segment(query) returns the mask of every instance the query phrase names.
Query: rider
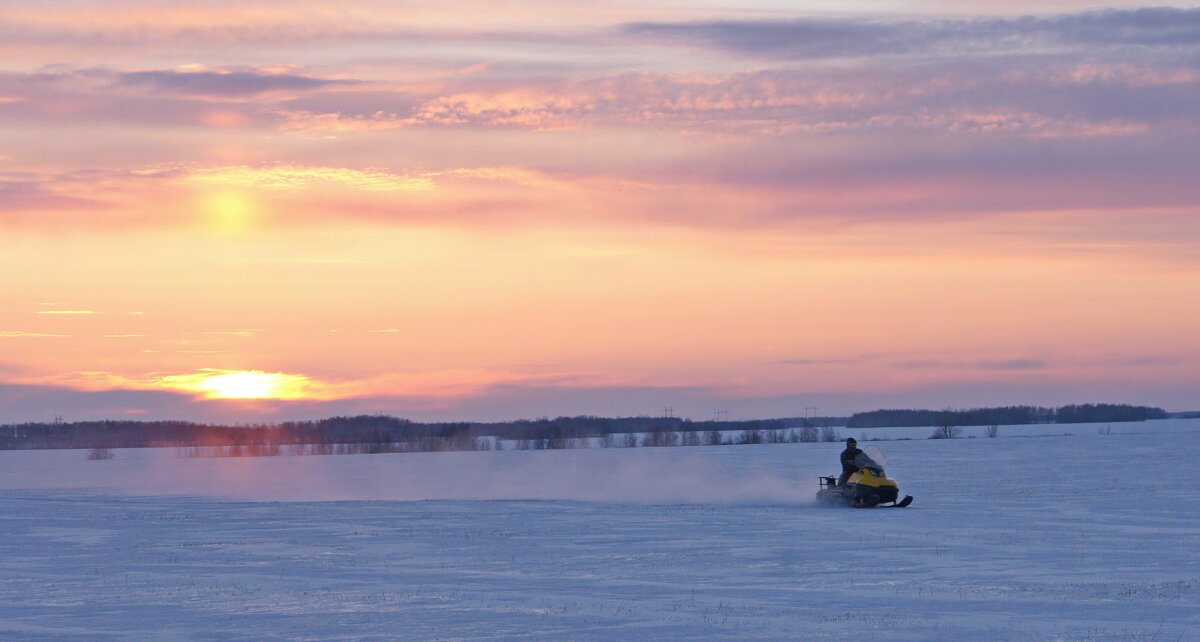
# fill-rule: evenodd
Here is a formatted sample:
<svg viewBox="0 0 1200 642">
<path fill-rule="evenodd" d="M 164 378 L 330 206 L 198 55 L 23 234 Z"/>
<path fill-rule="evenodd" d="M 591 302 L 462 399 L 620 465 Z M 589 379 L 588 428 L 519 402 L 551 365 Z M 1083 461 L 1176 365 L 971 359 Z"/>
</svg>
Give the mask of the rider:
<svg viewBox="0 0 1200 642">
<path fill-rule="evenodd" d="M 856 440 L 851 437 L 846 440 L 846 449 L 841 453 L 840 458 L 842 466 L 842 472 L 838 480 L 838 486 L 845 486 L 847 479 L 859 469 L 860 467 L 855 464 L 856 457 L 864 454 L 862 450 L 858 449 Z"/>
</svg>

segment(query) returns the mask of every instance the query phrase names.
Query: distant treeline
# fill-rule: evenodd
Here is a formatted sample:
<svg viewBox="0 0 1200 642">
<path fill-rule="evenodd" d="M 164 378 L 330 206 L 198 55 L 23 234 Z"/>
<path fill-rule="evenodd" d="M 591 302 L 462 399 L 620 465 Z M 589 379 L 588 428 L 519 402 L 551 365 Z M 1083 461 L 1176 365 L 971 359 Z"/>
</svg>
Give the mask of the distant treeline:
<svg viewBox="0 0 1200 642">
<path fill-rule="evenodd" d="M 698 421 L 669 417 L 608 418 L 592 416 L 564 417 L 489 423 L 454 422 L 422 423 L 384 415 L 366 415 L 306 421 L 236 426 L 200 424 L 181 421 L 101 421 L 9 424 L 0 426 L 0 450 L 76 448 L 219 447 L 253 448 L 310 444 L 388 444 L 382 452 L 398 452 L 484 449 L 497 439 L 517 442 L 521 448 L 563 448 L 581 439 L 598 438 L 624 433 L 658 435 L 657 440 L 692 442 L 685 436 L 706 433 L 706 443 L 712 443 L 712 432 L 741 431 L 751 435 L 749 443 L 758 443 L 758 435 L 787 430 L 845 425 L 845 417 L 786 418 L 738 421 Z"/>
<path fill-rule="evenodd" d="M 833 441 L 839 438 L 836 426 L 847 428 L 993 425 L 1010 424 L 1142 421 L 1169 417 L 1162 409 L 1128 405 L 1092 404 L 1064 406 L 1056 409 L 1032 406 L 960 410 L 882 410 L 845 417 L 786 418 L 738 421 L 696 421 L 672 417 L 643 417 L 609 418 L 594 416 L 563 417 L 488 423 L 466 422 L 421 423 L 384 415 L 366 415 L 281 423 L 233 426 L 202 424 L 180 421 L 106 421 L 0 424 L 0 450 L 73 448 L 80 449 L 171 447 L 195 449 L 220 448 L 235 454 L 270 454 L 300 446 L 319 447 L 299 450 L 327 453 L 352 445 L 346 452 L 411 452 L 490 449 L 505 442 L 518 449 L 554 449 L 580 447 L 594 440 L 606 447 L 697 445 Z"/>
<path fill-rule="evenodd" d="M 973 426 L 1059 423 L 1126 422 L 1168 418 L 1168 413 L 1160 408 L 1119 404 L 1082 404 L 1052 408 L 1036 406 L 1015 406 L 961 410 L 880 410 L 853 414 L 847 424 L 847 428 L 950 426 Z"/>
</svg>

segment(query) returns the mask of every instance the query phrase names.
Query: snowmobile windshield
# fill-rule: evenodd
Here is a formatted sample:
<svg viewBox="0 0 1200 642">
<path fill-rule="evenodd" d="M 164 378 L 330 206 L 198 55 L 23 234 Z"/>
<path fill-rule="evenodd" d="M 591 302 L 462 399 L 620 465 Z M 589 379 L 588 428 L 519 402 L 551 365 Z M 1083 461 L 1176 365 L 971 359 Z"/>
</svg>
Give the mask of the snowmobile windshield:
<svg viewBox="0 0 1200 642">
<path fill-rule="evenodd" d="M 886 466 L 888 462 L 887 458 L 877 446 L 873 445 L 868 445 L 863 450 L 866 454 L 869 457 L 881 468 Z"/>
<path fill-rule="evenodd" d="M 854 465 L 858 468 L 869 468 L 882 471 L 882 466 L 864 452 L 855 456 L 854 461 Z"/>
</svg>

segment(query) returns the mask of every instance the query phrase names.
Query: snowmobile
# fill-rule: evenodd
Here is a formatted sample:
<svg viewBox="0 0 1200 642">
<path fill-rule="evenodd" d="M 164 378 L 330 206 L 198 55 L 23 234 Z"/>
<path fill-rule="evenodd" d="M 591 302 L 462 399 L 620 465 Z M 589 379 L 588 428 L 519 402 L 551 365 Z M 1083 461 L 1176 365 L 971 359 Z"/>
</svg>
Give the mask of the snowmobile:
<svg viewBox="0 0 1200 642">
<path fill-rule="evenodd" d="M 859 469 L 848 478 L 844 486 L 837 485 L 838 477 L 834 476 L 819 477 L 819 487 L 816 497 L 819 502 L 829 505 L 842 505 L 860 508 L 869 508 L 884 505 L 888 507 L 906 507 L 912 503 L 914 497 L 906 495 L 900 500 L 898 483 L 886 476 L 883 466 L 887 460 L 876 446 L 871 445 L 855 458 L 855 464 Z"/>
</svg>

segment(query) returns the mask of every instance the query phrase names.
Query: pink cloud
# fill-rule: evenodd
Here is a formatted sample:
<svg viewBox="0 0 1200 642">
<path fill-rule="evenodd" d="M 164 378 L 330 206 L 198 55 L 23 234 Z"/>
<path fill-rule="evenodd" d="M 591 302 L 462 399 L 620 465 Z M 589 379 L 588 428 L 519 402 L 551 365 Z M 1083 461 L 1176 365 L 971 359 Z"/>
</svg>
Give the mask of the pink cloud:
<svg viewBox="0 0 1200 642">
<path fill-rule="evenodd" d="M 110 203 L 80 195 L 74 195 L 55 192 L 49 185 L 31 181 L 7 182 L 0 178 L 0 221 L 35 224 L 39 221 L 34 217 L 18 217 L 24 213 L 30 215 L 43 212 L 94 212 L 112 208 Z"/>
<path fill-rule="evenodd" d="M 360 133 L 416 127 L 461 127 L 545 130 L 631 127 L 719 137 L 733 134 L 748 139 L 785 135 L 815 135 L 914 129 L 954 135 L 1001 135 L 1017 139 L 1125 137 L 1198 126 L 1192 109 L 1200 76 L 1192 67 L 1088 63 L 1031 69 L 994 63 L 969 63 L 964 70 L 952 66 L 890 72 L 869 68 L 841 70 L 767 70 L 714 74 L 644 72 L 528 80 L 477 75 L 449 77 L 438 83 L 367 82 L 302 74 L 293 70 L 229 69 L 123 71 L 100 69 L 0 76 L 0 92 L 21 100 L 0 106 L 9 116 L 34 122 L 108 121 L 167 126 L 203 124 L 307 132 Z M 1149 87 L 1163 95 L 1145 94 Z"/>
</svg>

